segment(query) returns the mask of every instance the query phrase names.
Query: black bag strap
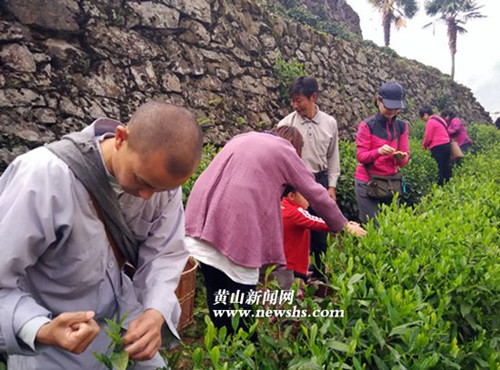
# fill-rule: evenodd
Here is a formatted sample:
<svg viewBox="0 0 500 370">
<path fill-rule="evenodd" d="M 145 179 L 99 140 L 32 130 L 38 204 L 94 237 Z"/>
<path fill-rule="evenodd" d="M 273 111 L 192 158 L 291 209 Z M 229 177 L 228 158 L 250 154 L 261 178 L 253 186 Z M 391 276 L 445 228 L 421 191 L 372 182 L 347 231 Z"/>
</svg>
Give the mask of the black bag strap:
<svg viewBox="0 0 500 370">
<path fill-rule="evenodd" d="M 434 119 L 443 125 L 448 136 L 451 142 L 451 137 L 449 135 L 448 130 L 448 126 L 442 118 L 436 115 L 435 114 L 432 118 Z"/>
</svg>

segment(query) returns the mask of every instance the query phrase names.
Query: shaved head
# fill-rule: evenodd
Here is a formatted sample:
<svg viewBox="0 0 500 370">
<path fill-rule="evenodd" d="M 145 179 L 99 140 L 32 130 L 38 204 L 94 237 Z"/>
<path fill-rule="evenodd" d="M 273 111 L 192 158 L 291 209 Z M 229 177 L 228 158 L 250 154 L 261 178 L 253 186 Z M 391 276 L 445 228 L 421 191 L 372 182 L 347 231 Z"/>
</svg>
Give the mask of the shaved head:
<svg viewBox="0 0 500 370">
<path fill-rule="evenodd" d="M 172 175 L 185 178 L 194 172 L 201 158 L 203 147 L 203 139 L 202 132 L 194 116 L 185 108 L 171 104 L 155 102 L 149 102 L 140 106 L 132 116 L 127 126 L 129 133 L 128 143 L 131 149 L 139 153 L 144 161 L 148 155 L 159 153 L 164 154 L 166 170 Z"/>
</svg>

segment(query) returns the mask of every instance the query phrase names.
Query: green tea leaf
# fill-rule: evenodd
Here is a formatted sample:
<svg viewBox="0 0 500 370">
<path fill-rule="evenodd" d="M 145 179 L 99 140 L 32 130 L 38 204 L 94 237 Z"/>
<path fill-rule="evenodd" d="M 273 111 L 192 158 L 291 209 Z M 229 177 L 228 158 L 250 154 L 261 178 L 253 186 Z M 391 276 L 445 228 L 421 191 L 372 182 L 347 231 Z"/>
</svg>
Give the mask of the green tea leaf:
<svg viewBox="0 0 500 370">
<path fill-rule="evenodd" d="M 347 352 L 349 351 L 349 347 L 347 344 L 334 340 L 329 340 L 328 339 L 327 344 L 328 347 L 337 351 L 343 352 Z"/>
<path fill-rule="evenodd" d="M 121 352 L 115 352 L 111 354 L 110 359 L 112 366 L 114 370 L 126 370 L 128 365 L 129 357 L 128 353 L 124 351 L 119 351 Z"/>
<path fill-rule="evenodd" d="M 220 355 L 220 351 L 218 347 L 219 346 L 215 346 L 211 349 L 210 353 L 210 357 L 213 365 L 215 366 L 219 363 Z"/>
</svg>

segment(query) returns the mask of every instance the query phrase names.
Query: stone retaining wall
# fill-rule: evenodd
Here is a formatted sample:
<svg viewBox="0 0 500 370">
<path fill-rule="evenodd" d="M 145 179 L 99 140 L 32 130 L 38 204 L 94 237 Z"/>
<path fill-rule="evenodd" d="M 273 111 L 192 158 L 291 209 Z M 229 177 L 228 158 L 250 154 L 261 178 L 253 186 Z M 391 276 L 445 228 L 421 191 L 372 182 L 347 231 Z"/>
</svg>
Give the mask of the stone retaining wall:
<svg viewBox="0 0 500 370">
<path fill-rule="evenodd" d="M 106 0 L 4 0 L 0 6 L 0 173 L 17 154 L 57 138 L 69 131 L 80 129 L 96 118 L 106 116 L 126 121 L 133 110 L 145 100 L 154 99 L 185 105 L 196 113 L 209 141 L 220 144 L 242 131 L 269 128 L 290 111 L 279 102 L 278 80 L 272 75 L 276 57 L 304 62 L 308 73 L 317 77 L 321 84 L 320 108 L 337 117 L 342 137 L 352 137 L 359 119 L 373 113 L 373 96 L 380 83 L 391 78 L 401 81 L 407 90 L 409 109 L 401 115 L 410 120 L 416 119 L 417 108 L 440 95 L 453 97 L 458 113 L 468 121 L 490 121 L 489 117 L 467 88 L 453 82 L 439 71 L 416 62 L 383 54 L 381 49 L 361 43 L 348 42 L 292 22 L 277 14 L 270 13 L 264 1 L 257 0 L 211 1 L 154 0 L 150 1 Z"/>
</svg>

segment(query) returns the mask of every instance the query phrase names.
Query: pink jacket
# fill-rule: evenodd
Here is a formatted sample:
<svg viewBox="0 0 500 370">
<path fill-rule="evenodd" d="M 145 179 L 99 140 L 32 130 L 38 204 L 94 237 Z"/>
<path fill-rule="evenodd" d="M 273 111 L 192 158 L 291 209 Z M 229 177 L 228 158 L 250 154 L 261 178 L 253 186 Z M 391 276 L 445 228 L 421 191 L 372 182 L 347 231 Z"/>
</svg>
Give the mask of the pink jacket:
<svg viewBox="0 0 500 370">
<path fill-rule="evenodd" d="M 471 141 L 466 131 L 466 130 L 465 126 L 457 116 L 450 121 L 448 128 L 448 131 L 450 138 L 455 140 L 458 144 L 460 146 L 471 143 Z"/>
<path fill-rule="evenodd" d="M 445 123 L 444 119 L 434 114 L 427 120 L 426 126 L 425 133 L 422 146 L 425 149 L 431 149 L 439 145 L 445 144 L 450 142 L 450 138 L 448 134 L 446 122 Z"/>
<path fill-rule="evenodd" d="M 358 165 L 355 174 L 355 179 L 365 182 L 369 182 L 369 177 L 363 165 L 370 165 L 369 172 L 373 175 L 390 176 L 395 174 L 399 171 L 399 167 L 403 167 L 407 164 L 409 157 L 409 152 L 408 131 L 406 123 L 395 118 L 390 120 L 379 114 L 359 123 L 356 139 Z M 380 155 L 377 150 L 385 144 L 408 154 L 399 164 L 392 155 Z M 398 148 L 398 132 L 399 133 L 399 150 Z"/>
</svg>

